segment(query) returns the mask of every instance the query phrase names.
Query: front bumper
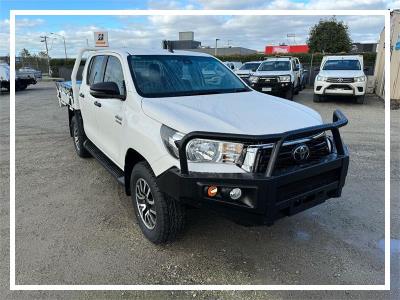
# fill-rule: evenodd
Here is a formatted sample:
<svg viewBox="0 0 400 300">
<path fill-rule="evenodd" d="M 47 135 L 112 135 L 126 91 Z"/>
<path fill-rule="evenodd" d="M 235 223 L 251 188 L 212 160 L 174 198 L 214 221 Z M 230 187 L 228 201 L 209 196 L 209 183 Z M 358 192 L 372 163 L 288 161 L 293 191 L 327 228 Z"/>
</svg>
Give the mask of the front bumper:
<svg viewBox="0 0 400 300">
<path fill-rule="evenodd" d="M 247 136 L 216 133 L 194 132 L 187 135 L 178 143 L 181 166 L 181 170 L 172 168 L 162 174 L 157 178 L 158 184 L 162 192 L 179 201 L 197 206 L 203 206 L 210 207 L 237 221 L 249 224 L 263 224 L 272 225 L 274 221 L 284 216 L 292 215 L 319 204 L 332 197 L 340 197 L 347 173 L 349 162 L 349 155 L 346 147 L 342 142 L 338 128 L 347 124 L 347 120 L 341 112 L 337 111 L 334 114 L 334 123 L 321 125 L 279 134 L 263 136 Z M 228 173 L 230 174 L 189 172 L 185 150 L 188 142 L 195 138 L 209 138 L 234 141 L 251 142 L 258 140 L 264 142 L 274 142 L 275 146 L 265 173 Z M 279 172 L 274 170 L 276 158 L 285 140 L 296 138 L 301 138 L 308 135 L 327 130 L 332 130 L 335 152 L 318 162 L 304 167 L 298 167 Z M 241 188 L 242 194 L 239 199 L 233 200 L 228 193 L 234 188 Z M 206 190 L 211 186 L 216 186 L 218 190 L 217 196 L 209 197 Z"/>
<path fill-rule="evenodd" d="M 292 215 L 322 203 L 333 197 L 340 197 L 347 173 L 349 157 L 347 153 L 326 162 L 304 169 L 278 176 L 268 177 L 258 174 L 228 174 L 194 173 L 185 176 L 176 168 L 171 169 L 161 175 L 158 179 L 158 183 L 161 190 L 170 196 L 182 202 L 197 206 L 209 207 L 220 212 L 229 218 L 248 224 L 262 224 L 271 225 L 279 218 Z M 242 197 L 238 200 L 229 199 L 229 191 L 234 188 L 242 189 Z M 221 195 L 212 198 L 208 197 L 206 190 L 210 186 L 217 186 Z"/>
<path fill-rule="evenodd" d="M 314 93 L 320 95 L 338 95 L 361 96 L 366 93 L 366 82 L 339 83 L 333 83 L 322 81 L 316 81 L 314 85 Z"/>
<path fill-rule="evenodd" d="M 250 86 L 254 89 L 260 92 L 269 94 L 274 95 L 284 95 L 293 88 L 293 84 L 290 82 L 258 82 L 256 83 L 251 83 Z"/>
</svg>

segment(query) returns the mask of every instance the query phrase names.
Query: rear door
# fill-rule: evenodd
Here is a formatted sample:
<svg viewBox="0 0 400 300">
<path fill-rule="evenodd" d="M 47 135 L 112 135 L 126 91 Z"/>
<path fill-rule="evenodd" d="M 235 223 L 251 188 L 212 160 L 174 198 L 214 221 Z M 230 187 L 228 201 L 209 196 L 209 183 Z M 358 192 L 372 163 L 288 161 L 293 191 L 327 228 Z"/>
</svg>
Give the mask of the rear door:
<svg viewBox="0 0 400 300">
<path fill-rule="evenodd" d="M 104 77 L 104 69 L 107 57 L 103 55 L 98 55 L 92 57 L 89 63 L 86 74 L 86 78 L 83 78 L 80 90 L 79 97 L 79 102 L 83 119 L 84 129 L 87 136 L 91 141 L 97 145 L 99 140 L 99 134 L 97 120 L 96 115 L 99 109 L 97 105 L 98 99 L 94 98 L 90 93 L 90 86 L 95 83 L 101 82 Z"/>
<path fill-rule="evenodd" d="M 99 137 L 97 145 L 108 157 L 121 167 L 121 144 L 123 125 L 125 121 L 124 118 L 124 111 L 125 101 L 120 99 L 110 98 L 106 99 L 97 99 L 97 101 L 100 105 L 97 110 L 96 115 L 98 127 L 98 137 Z M 125 79 L 122 66 L 122 63 L 119 57 L 112 55 L 107 56 L 104 72 L 104 82 L 115 82 L 118 86 L 120 95 L 126 98 L 126 94 Z"/>
</svg>

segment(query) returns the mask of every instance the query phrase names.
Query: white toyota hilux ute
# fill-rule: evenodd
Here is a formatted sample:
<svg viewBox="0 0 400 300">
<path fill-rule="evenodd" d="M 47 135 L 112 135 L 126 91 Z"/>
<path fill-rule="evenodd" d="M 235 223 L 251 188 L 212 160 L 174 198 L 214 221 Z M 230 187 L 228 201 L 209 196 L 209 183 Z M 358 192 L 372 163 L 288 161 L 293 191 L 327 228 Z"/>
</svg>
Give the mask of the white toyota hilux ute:
<svg viewBox="0 0 400 300">
<path fill-rule="evenodd" d="M 297 57 L 278 57 L 268 57 L 261 63 L 255 72 L 252 72 L 251 76 L 248 78 L 249 84 L 252 88 L 260 92 L 283 97 L 289 100 L 293 100 L 293 95 L 298 93 L 301 89 L 300 74 L 300 63 Z"/>
<path fill-rule="evenodd" d="M 212 56 L 200 53 L 166 50 L 155 51 L 98 49 L 83 49 L 77 57 L 70 82 L 57 82 L 59 104 L 68 107 L 69 126 L 77 154 L 82 157 L 94 157 L 123 185 L 127 194 L 131 196 L 137 220 L 144 236 L 154 243 L 162 243 L 173 240 L 184 227 L 186 206 L 207 207 L 218 211 L 235 221 L 246 224 L 263 224 L 272 225 L 277 218 L 294 214 L 321 203 L 330 198 L 340 196 L 346 178 L 349 158 L 347 150 L 340 137 L 339 128 L 347 124 L 347 118 L 339 111 L 334 111 L 332 123 L 323 124 L 320 115 L 308 107 L 258 92 L 248 87 L 243 81 L 221 62 Z M 76 80 L 77 72 L 84 52 L 89 52 L 83 71 L 81 83 Z"/>
<path fill-rule="evenodd" d="M 323 58 L 314 83 L 314 102 L 319 102 L 323 101 L 325 97 L 332 96 L 350 96 L 354 98 L 358 104 L 364 103 L 367 83 L 367 78 L 364 72 L 363 55 L 347 55 L 345 56 L 324 56 Z"/>
</svg>

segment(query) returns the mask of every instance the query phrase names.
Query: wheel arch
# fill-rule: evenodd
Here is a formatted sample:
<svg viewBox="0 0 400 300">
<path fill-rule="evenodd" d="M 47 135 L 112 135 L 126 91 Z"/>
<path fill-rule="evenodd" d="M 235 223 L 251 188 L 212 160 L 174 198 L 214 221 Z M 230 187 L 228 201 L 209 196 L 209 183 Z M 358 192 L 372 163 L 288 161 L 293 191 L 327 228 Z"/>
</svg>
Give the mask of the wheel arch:
<svg viewBox="0 0 400 300">
<path fill-rule="evenodd" d="M 147 161 L 140 153 L 132 148 L 129 148 L 126 153 L 125 158 L 124 169 L 125 189 L 125 191 L 127 195 L 131 195 L 130 184 L 130 180 L 133 167 L 138 163 L 142 161 Z"/>
</svg>

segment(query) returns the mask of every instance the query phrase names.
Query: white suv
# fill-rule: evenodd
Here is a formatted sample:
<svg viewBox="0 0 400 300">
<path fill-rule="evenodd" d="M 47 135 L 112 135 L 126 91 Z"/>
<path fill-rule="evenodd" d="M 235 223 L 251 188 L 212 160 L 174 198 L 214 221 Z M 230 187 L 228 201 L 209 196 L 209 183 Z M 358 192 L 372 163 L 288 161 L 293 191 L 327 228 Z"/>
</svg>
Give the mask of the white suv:
<svg viewBox="0 0 400 300">
<path fill-rule="evenodd" d="M 314 102 L 321 102 L 326 96 L 350 96 L 355 97 L 357 103 L 362 104 L 364 101 L 366 90 L 367 78 L 364 72 L 363 63 L 363 57 L 360 55 L 356 55 L 352 56 L 324 56 L 319 71 L 314 83 Z"/>
</svg>

